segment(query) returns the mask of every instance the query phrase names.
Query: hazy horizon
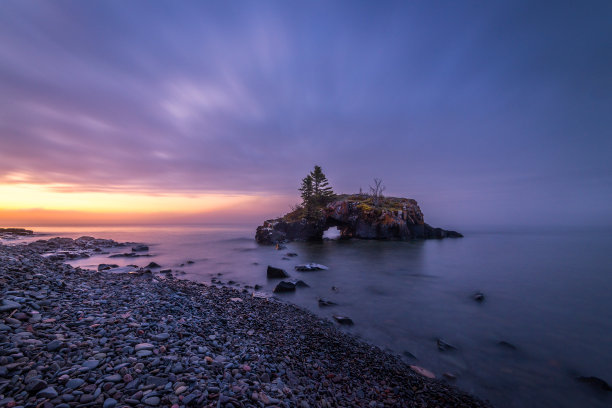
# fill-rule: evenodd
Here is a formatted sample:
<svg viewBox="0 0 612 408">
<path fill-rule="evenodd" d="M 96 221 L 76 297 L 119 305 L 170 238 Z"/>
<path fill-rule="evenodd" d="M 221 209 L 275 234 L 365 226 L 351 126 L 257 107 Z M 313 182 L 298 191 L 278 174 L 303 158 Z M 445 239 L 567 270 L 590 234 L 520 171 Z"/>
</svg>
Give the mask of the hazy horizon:
<svg viewBox="0 0 612 408">
<path fill-rule="evenodd" d="M 4 1 L 0 6 L 0 220 L 1 226 L 142 223 L 254 223 L 281 215 L 299 201 L 298 184 L 316 163 L 322 166 L 336 192 L 352 193 L 368 187 L 374 177 L 382 178 L 388 195 L 416 198 L 429 224 L 455 230 L 467 225 L 612 226 L 612 137 L 612 84 L 611 3 L 501 2 L 264 2 L 242 1 L 230 3 L 117 1 Z"/>
</svg>

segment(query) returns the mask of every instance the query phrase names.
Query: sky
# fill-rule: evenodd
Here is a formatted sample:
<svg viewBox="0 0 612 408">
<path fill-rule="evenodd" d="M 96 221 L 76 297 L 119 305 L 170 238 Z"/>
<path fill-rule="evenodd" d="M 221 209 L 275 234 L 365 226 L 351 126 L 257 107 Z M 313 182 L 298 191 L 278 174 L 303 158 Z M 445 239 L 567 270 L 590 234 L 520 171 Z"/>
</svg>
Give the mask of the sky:
<svg viewBox="0 0 612 408">
<path fill-rule="evenodd" d="M 257 222 L 280 215 L 299 200 L 298 183 L 317 164 L 322 166 L 336 192 L 367 190 L 374 177 L 383 179 L 386 194 L 417 199 L 428 223 L 444 227 L 475 225 L 612 225 L 612 2 L 480 1 L 180 1 L 59 1 L 0 0 L 0 224 L 107 223 Z"/>
</svg>

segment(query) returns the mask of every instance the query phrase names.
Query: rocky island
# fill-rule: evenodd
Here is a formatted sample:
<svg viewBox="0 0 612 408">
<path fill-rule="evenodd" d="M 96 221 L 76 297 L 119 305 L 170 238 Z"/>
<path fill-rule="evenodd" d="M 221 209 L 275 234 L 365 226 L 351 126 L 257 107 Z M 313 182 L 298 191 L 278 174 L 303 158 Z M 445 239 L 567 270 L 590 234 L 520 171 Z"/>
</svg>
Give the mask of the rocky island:
<svg viewBox="0 0 612 408">
<path fill-rule="evenodd" d="M 299 240 L 321 240 L 325 231 L 330 228 L 336 227 L 340 230 L 341 238 L 375 239 L 380 240 L 401 240 L 455 237 L 463 237 L 459 232 L 435 228 L 424 222 L 423 213 L 414 199 L 390 197 L 375 197 L 363 194 L 335 196 L 334 200 L 319 208 L 311 216 L 307 216 L 304 207 L 299 207 L 280 218 L 265 221 L 256 231 L 256 242 L 264 244 L 273 244 L 286 241 Z"/>
</svg>

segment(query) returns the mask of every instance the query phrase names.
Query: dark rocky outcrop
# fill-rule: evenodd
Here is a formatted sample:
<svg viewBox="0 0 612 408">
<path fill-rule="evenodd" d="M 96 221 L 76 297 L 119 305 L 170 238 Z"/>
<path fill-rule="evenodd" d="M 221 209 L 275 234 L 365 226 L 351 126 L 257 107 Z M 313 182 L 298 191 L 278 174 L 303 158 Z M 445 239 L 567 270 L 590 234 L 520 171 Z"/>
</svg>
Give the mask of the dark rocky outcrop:
<svg viewBox="0 0 612 408">
<path fill-rule="evenodd" d="M 322 240 L 323 234 L 328 228 L 335 227 L 339 229 L 343 239 L 351 238 L 385 240 L 399 240 L 462 237 L 460 233 L 432 227 L 424 222 L 424 217 L 416 201 L 411 199 L 388 197 L 384 198 L 377 205 L 373 205 L 371 197 L 360 195 L 342 195 L 337 200 L 318 210 L 315 216 L 308 219 L 304 218 L 302 209 L 298 209 L 280 218 L 265 221 L 262 225 L 257 228 L 255 239 L 258 243 L 267 244 L 276 244 L 283 241 L 302 240 L 310 241 Z"/>
<path fill-rule="evenodd" d="M 28 236 L 33 235 L 33 231 L 22 228 L 0 228 L 0 236 Z"/>
</svg>

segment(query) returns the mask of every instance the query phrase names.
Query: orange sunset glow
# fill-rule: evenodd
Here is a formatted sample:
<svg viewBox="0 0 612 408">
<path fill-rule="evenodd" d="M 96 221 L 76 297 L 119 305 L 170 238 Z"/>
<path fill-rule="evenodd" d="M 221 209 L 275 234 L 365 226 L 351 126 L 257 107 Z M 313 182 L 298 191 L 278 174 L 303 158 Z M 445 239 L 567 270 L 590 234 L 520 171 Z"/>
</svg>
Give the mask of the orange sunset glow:
<svg viewBox="0 0 612 408">
<path fill-rule="evenodd" d="M 213 214 L 217 217 L 235 213 L 239 221 L 245 221 L 245 217 L 239 214 L 246 214 L 247 218 L 260 214 L 264 208 L 284 210 L 281 205 L 289 201 L 287 197 L 277 196 L 262 197 L 255 194 L 202 193 L 162 193 L 111 191 L 81 191 L 75 186 L 56 184 L 48 185 L 26 184 L 1 184 L 0 189 L 0 217 L 7 225 L 40 224 L 66 224 L 134 222 L 187 222 L 210 221 Z"/>
</svg>

